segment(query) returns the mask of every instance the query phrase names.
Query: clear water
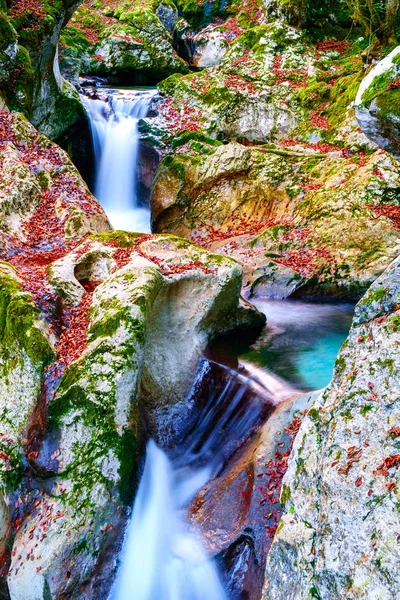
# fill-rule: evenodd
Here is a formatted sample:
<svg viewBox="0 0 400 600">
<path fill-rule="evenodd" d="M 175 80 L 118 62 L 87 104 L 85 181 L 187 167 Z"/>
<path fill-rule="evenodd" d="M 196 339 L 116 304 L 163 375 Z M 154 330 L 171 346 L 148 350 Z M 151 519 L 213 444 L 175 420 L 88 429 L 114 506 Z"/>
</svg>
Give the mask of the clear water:
<svg viewBox="0 0 400 600">
<path fill-rule="evenodd" d="M 254 304 L 267 316 L 267 325 L 256 340 L 247 340 L 243 337 L 225 340 L 214 348 L 217 354 L 221 352 L 227 357 L 231 356 L 272 373 L 296 388 L 307 390 L 324 388 L 330 382 L 336 357 L 350 329 L 354 306 L 350 304 L 333 304 L 284 300 L 278 301 L 257 299 Z"/>
<path fill-rule="evenodd" d="M 150 103 L 155 93 L 155 90 L 110 90 L 100 99 L 93 99 L 86 96 L 82 97 L 88 112 L 91 128 L 93 143 L 96 169 L 94 191 L 95 195 L 107 213 L 113 228 L 149 233 L 150 229 L 150 210 L 142 205 L 137 193 L 137 173 L 139 144 L 138 121 L 147 115 Z"/>
</svg>

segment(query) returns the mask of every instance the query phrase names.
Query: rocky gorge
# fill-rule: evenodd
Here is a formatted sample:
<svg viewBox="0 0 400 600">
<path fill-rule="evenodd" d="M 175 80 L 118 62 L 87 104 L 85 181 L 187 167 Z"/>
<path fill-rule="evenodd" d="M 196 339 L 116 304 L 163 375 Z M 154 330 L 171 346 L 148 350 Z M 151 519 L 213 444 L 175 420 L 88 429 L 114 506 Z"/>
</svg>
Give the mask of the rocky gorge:
<svg viewBox="0 0 400 600">
<path fill-rule="evenodd" d="M 202 0 L 0 0 L 0 598 L 7 600 L 376 600 L 390 600 L 400 595 L 399 564 L 399 262 L 400 242 L 399 59 L 400 13 L 396 3 L 296 0 L 239 3 Z M 148 215 L 149 229 L 130 226 L 128 211 Z M 122 229 L 113 229 L 113 213 L 125 191 L 127 204 L 122 209 Z M 106 203 L 98 189 L 109 183 Z"/>
</svg>

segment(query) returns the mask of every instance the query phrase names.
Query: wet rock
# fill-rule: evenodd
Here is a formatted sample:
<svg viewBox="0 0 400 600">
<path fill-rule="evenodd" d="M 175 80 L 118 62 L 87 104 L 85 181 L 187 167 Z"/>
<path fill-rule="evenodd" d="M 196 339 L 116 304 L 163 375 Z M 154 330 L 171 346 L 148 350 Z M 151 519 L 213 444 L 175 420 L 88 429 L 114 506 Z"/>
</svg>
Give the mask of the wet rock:
<svg viewBox="0 0 400 600">
<path fill-rule="evenodd" d="M 282 510 L 279 501 L 279 492 L 288 454 L 292 441 L 288 432 L 293 419 L 305 411 L 315 400 L 315 393 L 302 396 L 287 388 L 285 401 L 278 405 L 266 421 L 256 439 L 250 440 L 244 448 L 231 458 L 224 472 L 220 474 L 201 491 L 192 506 L 192 518 L 200 527 L 209 550 L 226 568 L 226 584 L 233 598 L 241 599 L 256 600 L 260 597 L 266 558 Z"/>
<path fill-rule="evenodd" d="M 400 366 L 396 348 L 399 341 L 398 324 L 399 261 L 397 258 L 380 277 L 356 307 L 355 317 L 349 336 L 338 357 L 332 383 L 309 411 L 298 433 L 283 484 L 282 500 L 284 512 L 267 560 L 263 599 L 273 600 L 288 596 L 294 600 L 309 598 L 310 594 L 325 600 L 334 600 L 344 597 L 361 600 L 377 596 L 390 599 L 396 596 L 399 588 L 398 574 L 395 566 L 398 560 L 397 539 L 400 533 L 398 518 L 398 441 L 399 403 L 398 374 Z"/>
</svg>

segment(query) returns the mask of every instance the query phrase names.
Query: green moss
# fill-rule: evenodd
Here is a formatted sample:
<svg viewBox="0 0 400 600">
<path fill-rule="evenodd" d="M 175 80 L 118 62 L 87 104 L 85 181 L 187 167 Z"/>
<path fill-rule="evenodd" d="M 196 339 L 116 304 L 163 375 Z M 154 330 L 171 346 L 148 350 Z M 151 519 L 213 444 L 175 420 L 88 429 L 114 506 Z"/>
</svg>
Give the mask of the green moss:
<svg viewBox="0 0 400 600">
<path fill-rule="evenodd" d="M 346 365 L 346 361 L 344 357 L 343 356 L 339 356 L 336 360 L 335 365 L 335 370 L 337 374 L 341 374 L 345 369 Z"/>
<path fill-rule="evenodd" d="M 364 92 L 362 98 L 362 105 L 368 108 L 373 100 L 382 93 L 386 92 L 387 88 L 394 78 L 395 72 L 393 68 L 382 73 L 374 78 L 372 82 L 369 86 Z"/>
<path fill-rule="evenodd" d="M 19 284 L 7 271 L 0 271 L 0 340 L 4 347 L 8 349 L 19 345 L 26 351 L 32 362 L 40 371 L 56 357 L 47 339 L 37 325 L 40 315 L 39 310 L 35 305 L 31 296 L 21 291 Z"/>
<path fill-rule="evenodd" d="M 95 321 L 88 331 L 88 338 L 89 342 L 93 341 L 97 338 L 111 336 L 115 334 L 121 325 L 122 323 L 129 322 L 128 328 L 131 335 L 134 335 L 140 345 L 145 341 L 145 326 L 141 319 L 134 319 L 132 316 L 129 320 L 130 308 L 125 306 L 119 309 L 116 307 L 100 321 Z"/>
<path fill-rule="evenodd" d="M 330 91 L 329 98 L 330 104 L 327 113 L 328 120 L 332 128 L 336 130 L 342 125 L 348 108 L 355 99 L 364 74 L 361 69 L 357 72 L 341 78 L 337 81 Z"/>
<path fill-rule="evenodd" d="M 285 484 L 283 484 L 282 489 L 280 501 L 282 506 L 285 511 L 286 509 L 286 505 L 289 500 L 290 500 L 291 496 L 291 491 L 289 486 Z"/>
<path fill-rule="evenodd" d="M 117 243 L 120 248 L 124 248 L 133 247 L 137 239 L 143 235 L 139 233 L 129 233 L 124 231 L 118 230 L 109 231 L 91 236 L 93 240 L 94 239 L 104 243 L 111 242 Z"/>
<path fill-rule="evenodd" d="M 390 295 L 390 289 L 383 287 L 380 288 L 372 289 L 360 300 L 360 305 L 368 305 L 374 302 L 379 302 L 381 301 Z"/>
<path fill-rule="evenodd" d="M 12 77 L 8 82 L 6 88 L 6 94 L 7 104 L 10 110 L 15 111 L 22 112 L 25 116 L 29 117 L 32 109 L 33 97 L 33 92 L 34 74 L 29 53 L 24 47 L 19 46 L 18 53 Z"/>
<path fill-rule="evenodd" d="M 318 410 L 314 408 L 312 408 L 308 411 L 307 416 L 315 423 L 319 422 L 320 414 Z"/>
<path fill-rule="evenodd" d="M 173 137 L 171 145 L 174 149 L 178 147 L 186 144 L 189 142 L 199 142 L 202 144 L 206 144 L 210 146 L 219 146 L 223 144 L 216 140 L 201 132 L 196 132 L 186 131 Z M 196 149 L 199 150 L 198 146 Z"/>
<path fill-rule="evenodd" d="M 400 88 L 394 88 L 396 89 L 391 89 L 382 94 L 377 97 L 376 102 L 377 106 L 379 110 L 379 116 L 386 118 L 390 116 L 393 116 L 397 118 L 400 116 Z"/>
<path fill-rule="evenodd" d="M 374 409 L 374 405 L 372 404 L 365 404 L 365 405 L 361 407 L 360 412 L 363 417 L 366 417 L 367 413 Z"/>
<path fill-rule="evenodd" d="M 126 429 L 121 437 L 117 446 L 117 456 L 120 462 L 120 466 L 119 471 L 120 481 L 118 485 L 120 498 L 123 503 L 128 506 L 132 504 L 134 493 L 137 483 L 136 479 L 137 465 L 137 439 L 135 434 L 131 429 Z"/>
</svg>

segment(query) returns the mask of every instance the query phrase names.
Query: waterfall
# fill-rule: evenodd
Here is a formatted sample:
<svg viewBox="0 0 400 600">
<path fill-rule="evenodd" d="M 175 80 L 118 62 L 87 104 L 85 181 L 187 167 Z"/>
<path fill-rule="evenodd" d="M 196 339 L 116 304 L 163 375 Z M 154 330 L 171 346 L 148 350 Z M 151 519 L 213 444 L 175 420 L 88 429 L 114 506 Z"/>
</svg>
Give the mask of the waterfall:
<svg viewBox="0 0 400 600">
<path fill-rule="evenodd" d="M 272 404 L 252 391 L 246 381 L 219 365 L 223 372 L 215 389 L 211 388 L 207 400 L 188 430 L 174 450 L 167 452 L 158 447 L 152 439 L 148 442 L 145 466 L 135 501 L 122 554 L 122 564 L 111 598 L 115 600 L 228 600 L 219 576 L 215 561 L 208 557 L 203 548 L 199 532 L 192 529 L 186 517 L 188 507 L 199 491 L 221 468 L 232 453 L 237 449 L 271 409 Z"/>
<path fill-rule="evenodd" d="M 94 193 L 108 215 L 111 223 L 114 227 L 133 231 L 150 232 L 150 213 L 148 209 L 140 205 L 140 200 L 137 193 L 137 175 L 139 142 L 138 121 L 146 116 L 155 91 L 131 91 L 123 93 L 113 90 L 108 90 L 108 94 L 101 99 L 84 96 L 82 98 L 88 113 L 93 141 L 95 164 L 95 176 Z"/>
</svg>

